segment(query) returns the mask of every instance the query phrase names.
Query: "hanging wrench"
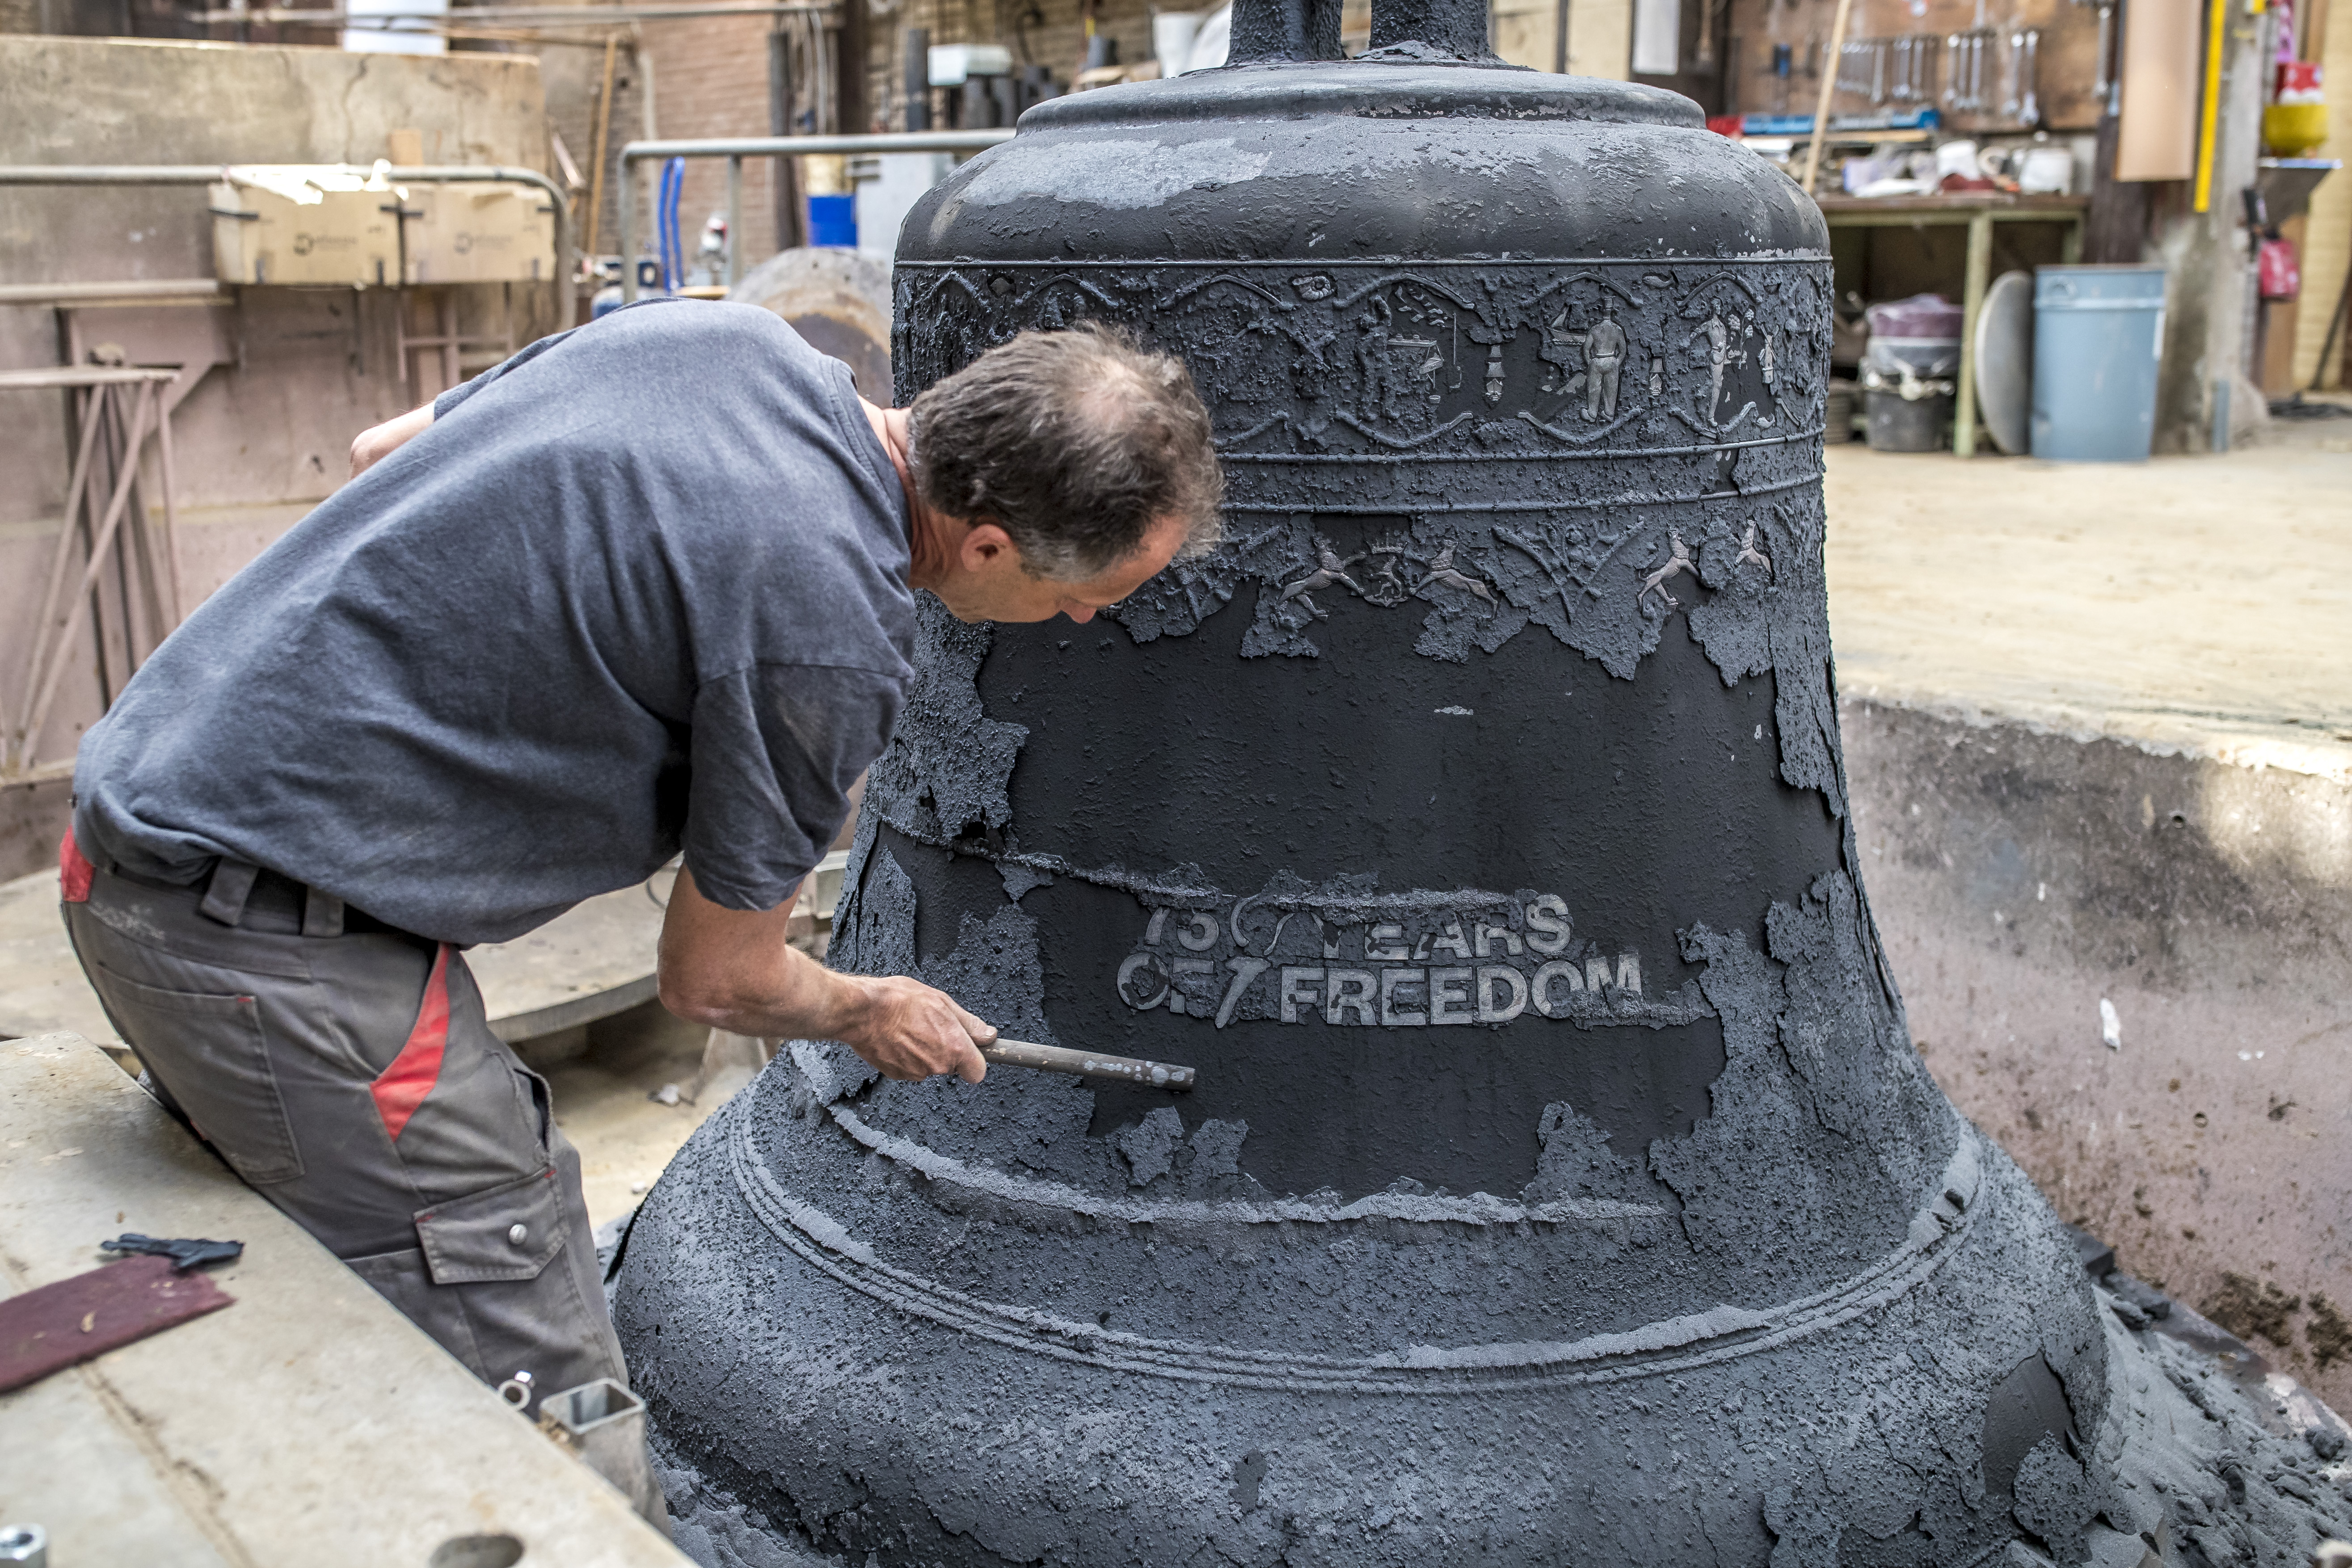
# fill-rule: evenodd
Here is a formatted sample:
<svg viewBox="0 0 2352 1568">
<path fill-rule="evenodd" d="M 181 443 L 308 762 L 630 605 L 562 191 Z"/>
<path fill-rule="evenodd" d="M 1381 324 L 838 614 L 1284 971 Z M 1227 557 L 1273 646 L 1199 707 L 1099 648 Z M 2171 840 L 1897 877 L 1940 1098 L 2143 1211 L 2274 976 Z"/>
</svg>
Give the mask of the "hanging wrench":
<svg viewBox="0 0 2352 1568">
<path fill-rule="evenodd" d="M 2021 68 L 2022 89 L 2019 119 L 2029 128 L 2038 125 L 2040 119 L 2040 109 L 2038 100 L 2038 58 L 2039 29 L 2027 29 L 2021 35 L 2024 46 L 2023 64 Z"/>
</svg>

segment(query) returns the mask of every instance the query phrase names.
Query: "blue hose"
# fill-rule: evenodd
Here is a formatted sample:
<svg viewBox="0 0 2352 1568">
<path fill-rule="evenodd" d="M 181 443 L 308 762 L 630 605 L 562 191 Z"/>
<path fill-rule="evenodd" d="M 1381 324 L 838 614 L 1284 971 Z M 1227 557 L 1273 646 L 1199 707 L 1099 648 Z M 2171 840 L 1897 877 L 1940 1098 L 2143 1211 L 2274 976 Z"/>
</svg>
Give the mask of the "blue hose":
<svg viewBox="0 0 2352 1568">
<path fill-rule="evenodd" d="M 675 160 L 663 164 L 658 189 L 656 241 L 663 289 L 667 293 L 675 288 L 669 264 L 668 221 L 677 173 Z"/>
<path fill-rule="evenodd" d="M 684 180 L 687 168 L 685 159 L 674 159 L 675 174 L 667 215 L 669 289 L 674 292 L 685 284 L 685 268 L 680 222 L 680 214 Z"/>
<path fill-rule="evenodd" d="M 659 172 L 654 217 L 657 286 L 666 290 L 667 287 L 667 212 L 672 179 L 672 165 L 666 162 Z"/>
<path fill-rule="evenodd" d="M 686 159 L 677 156 L 665 162 L 659 187 L 657 230 L 664 290 L 674 293 L 682 283 L 683 259 L 679 228 L 679 213 Z"/>
</svg>

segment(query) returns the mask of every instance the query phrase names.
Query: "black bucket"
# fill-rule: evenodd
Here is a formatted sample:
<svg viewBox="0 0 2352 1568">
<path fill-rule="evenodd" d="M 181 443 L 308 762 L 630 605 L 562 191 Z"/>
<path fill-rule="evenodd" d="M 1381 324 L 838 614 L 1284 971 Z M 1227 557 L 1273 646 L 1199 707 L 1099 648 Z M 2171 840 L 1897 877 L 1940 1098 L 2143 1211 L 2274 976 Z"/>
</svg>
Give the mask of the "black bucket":
<svg viewBox="0 0 2352 1568">
<path fill-rule="evenodd" d="M 1935 394 L 1906 400 L 1901 392 L 1891 387 L 1865 393 L 1866 440 L 1871 450 L 1911 453 L 1940 450 L 1948 447 L 1955 400 L 1950 394 Z"/>
</svg>

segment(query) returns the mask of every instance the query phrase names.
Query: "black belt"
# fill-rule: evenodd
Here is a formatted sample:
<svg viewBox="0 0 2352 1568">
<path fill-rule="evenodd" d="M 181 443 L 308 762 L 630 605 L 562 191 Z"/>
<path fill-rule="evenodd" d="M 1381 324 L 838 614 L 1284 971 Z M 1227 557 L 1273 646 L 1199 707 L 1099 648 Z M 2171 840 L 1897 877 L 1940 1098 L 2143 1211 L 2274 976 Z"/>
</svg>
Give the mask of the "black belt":
<svg viewBox="0 0 2352 1568">
<path fill-rule="evenodd" d="M 110 876 L 157 891 L 200 895 L 199 912 L 222 925 L 236 927 L 249 906 L 278 908 L 290 915 L 299 909 L 301 936 L 326 938 L 373 931 L 412 937 L 413 933 L 346 906 L 340 898 L 268 868 L 223 857 L 215 859 L 211 870 L 189 883 L 174 883 L 136 873 L 115 864 L 106 868 Z"/>
</svg>

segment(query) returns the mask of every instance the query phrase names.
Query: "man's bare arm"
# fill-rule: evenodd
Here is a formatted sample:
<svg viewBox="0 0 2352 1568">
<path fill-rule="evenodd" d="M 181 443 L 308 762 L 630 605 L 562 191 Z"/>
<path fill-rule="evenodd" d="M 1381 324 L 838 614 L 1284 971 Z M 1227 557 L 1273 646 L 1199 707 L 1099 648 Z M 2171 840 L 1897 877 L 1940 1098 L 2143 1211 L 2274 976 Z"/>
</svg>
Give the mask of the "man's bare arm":
<svg viewBox="0 0 2352 1568">
<path fill-rule="evenodd" d="M 410 412 L 364 431 L 354 440 L 350 454 L 352 477 L 355 478 L 426 427 L 434 419 L 434 405 L 428 403 Z"/>
<path fill-rule="evenodd" d="M 998 1031 L 957 1005 L 948 994 L 908 978 L 837 974 L 788 944 L 785 931 L 793 899 L 768 911 L 738 911 L 719 906 L 699 894 L 689 872 L 681 868 L 670 898 L 659 944 L 658 982 L 662 1004 L 679 1016 L 750 1037 L 839 1039 L 891 1079 L 915 1079 L 950 1070 L 976 1083 L 987 1069 L 976 1046 L 992 1041 Z"/>
</svg>

